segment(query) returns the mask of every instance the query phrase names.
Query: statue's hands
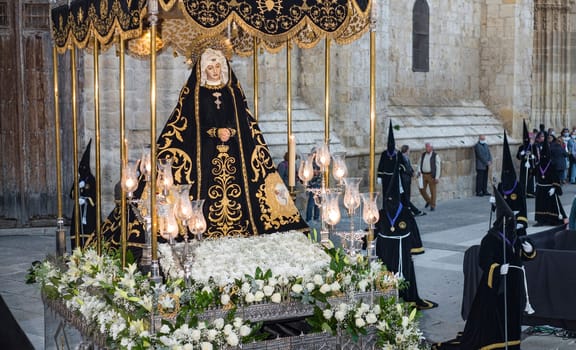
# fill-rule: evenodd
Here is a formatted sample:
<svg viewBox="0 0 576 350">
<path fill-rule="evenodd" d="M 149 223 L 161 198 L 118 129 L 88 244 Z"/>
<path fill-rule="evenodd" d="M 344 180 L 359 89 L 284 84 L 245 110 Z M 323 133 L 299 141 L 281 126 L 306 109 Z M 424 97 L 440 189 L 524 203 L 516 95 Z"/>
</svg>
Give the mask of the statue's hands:
<svg viewBox="0 0 576 350">
<path fill-rule="evenodd" d="M 230 138 L 232 136 L 231 133 L 230 129 L 226 128 L 219 128 L 217 131 L 217 135 L 219 139 L 223 142 L 227 142 Z"/>
</svg>

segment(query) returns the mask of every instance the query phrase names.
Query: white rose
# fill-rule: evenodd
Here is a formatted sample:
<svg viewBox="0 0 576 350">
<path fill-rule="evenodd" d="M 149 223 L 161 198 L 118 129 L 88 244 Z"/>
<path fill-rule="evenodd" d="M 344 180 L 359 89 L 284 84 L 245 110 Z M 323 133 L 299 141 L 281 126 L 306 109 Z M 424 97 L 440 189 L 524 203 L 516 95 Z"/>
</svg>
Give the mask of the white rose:
<svg viewBox="0 0 576 350">
<path fill-rule="evenodd" d="M 331 291 L 331 289 L 330 285 L 326 284 L 323 284 L 320 288 L 320 292 L 323 294 L 325 294 Z"/>
<path fill-rule="evenodd" d="M 339 282 L 336 281 L 334 282 L 330 285 L 332 291 L 336 292 L 340 291 L 341 287 L 339 283 Z"/>
<path fill-rule="evenodd" d="M 294 284 L 291 289 L 293 292 L 298 294 L 302 292 L 303 290 L 303 289 L 302 285 L 298 284 Z"/>
<path fill-rule="evenodd" d="M 247 325 L 242 325 L 240 328 L 239 332 L 240 336 L 244 337 L 248 336 L 251 332 L 251 328 Z"/>
<path fill-rule="evenodd" d="M 373 309 L 373 313 L 376 315 L 379 315 L 381 312 L 380 306 L 377 304 L 376 304 Z"/>
<path fill-rule="evenodd" d="M 207 333 L 207 339 L 210 341 L 212 341 L 216 339 L 216 337 L 218 334 L 217 330 L 213 329 L 209 329 Z"/>
<path fill-rule="evenodd" d="M 268 280 L 268 285 L 272 287 L 273 287 L 279 282 L 273 277 Z"/>
<path fill-rule="evenodd" d="M 341 321 L 345 319 L 346 313 L 340 310 L 339 310 L 334 313 L 334 315 L 335 319 L 340 322 Z"/>
<path fill-rule="evenodd" d="M 358 289 L 363 292 L 365 292 L 368 286 L 368 281 L 366 280 L 361 280 L 358 284 Z"/>
<path fill-rule="evenodd" d="M 201 340 L 200 339 L 201 335 L 201 331 L 197 329 L 193 329 L 191 333 L 191 338 L 195 341 Z"/>
<path fill-rule="evenodd" d="M 250 284 L 246 282 L 245 281 L 242 285 L 241 290 L 243 294 L 246 294 L 250 292 L 251 288 Z"/>
<path fill-rule="evenodd" d="M 238 345 L 239 341 L 238 337 L 235 333 L 231 332 L 226 338 L 226 342 L 227 340 L 228 345 L 233 346 L 234 346 Z"/>
<path fill-rule="evenodd" d="M 224 327 L 223 332 L 226 335 L 230 335 L 228 334 L 233 333 L 233 329 L 232 325 L 228 324 L 227 323 Z"/>
<path fill-rule="evenodd" d="M 269 285 L 268 285 L 263 287 L 263 291 L 265 296 L 270 297 L 273 293 L 275 288 Z"/>
<path fill-rule="evenodd" d="M 203 342 L 200 344 L 201 350 L 213 350 L 213 345 L 211 343 L 207 342 Z"/>
<path fill-rule="evenodd" d="M 316 274 L 313 279 L 313 280 L 315 284 L 320 286 L 321 285 L 324 283 L 323 280 L 322 276 L 318 274 Z"/>
<path fill-rule="evenodd" d="M 222 305 L 228 305 L 228 304 L 230 301 L 230 296 L 227 294 L 222 294 L 220 298 L 220 301 Z"/>
<path fill-rule="evenodd" d="M 255 299 L 254 294 L 250 293 L 247 293 L 245 297 L 245 301 L 248 303 L 253 303 Z"/>
<path fill-rule="evenodd" d="M 235 328 L 239 328 L 241 327 L 243 323 L 243 319 L 239 317 L 235 317 L 234 320 L 233 324 Z"/>
<path fill-rule="evenodd" d="M 213 323 L 216 329 L 222 329 L 224 326 L 224 320 L 222 318 L 218 318 L 214 320 Z"/>
<path fill-rule="evenodd" d="M 264 281 L 262 280 L 255 280 L 255 282 L 259 289 L 262 289 L 264 285 Z"/>
<path fill-rule="evenodd" d="M 274 303 L 280 303 L 281 301 L 281 294 L 277 292 L 278 293 L 274 293 L 271 297 L 271 301 Z"/>
<path fill-rule="evenodd" d="M 307 283 L 306 285 L 306 289 L 309 291 L 313 291 L 315 288 L 315 284 L 310 282 L 311 283 Z"/>
<path fill-rule="evenodd" d="M 162 325 L 159 331 L 161 333 L 166 334 L 170 332 L 170 328 L 165 324 L 163 325 Z"/>
<path fill-rule="evenodd" d="M 264 293 L 261 291 L 257 291 L 254 296 L 255 301 L 258 302 L 262 301 L 264 297 Z"/>
<path fill-rule="evenodd" d="M 356 317 L 355 322 L 356 327 L 360 328 L 364 327 L 366 323 L 365 322 L 362 318 L 357 318 Z"/>
<path fill-rule="evenodd" d="M 372 312 L 371 312 L 366 315 L 366 322 L 369 324 L 373 324 L 377 322 L 377 318 L 375 314 Z"/>
<path fill-rule="evenodd" d="M 333 312 L 331 309 L 325 309 L 323 312 L 323 314 L 324 318 L 328 320 L 332 318 Z"/>
<path fill-rule="evenodd" d="M 185 344 L 182 348 L 184 350 L 193 350 L 193 345 L 189 343 Z"/>
<path fill-rule="evenodd" d="M 204 286 L 202 290 L 202 292 L 212 293 L 211 292 L 211 288 L 208 286 Z"/>
</svg>

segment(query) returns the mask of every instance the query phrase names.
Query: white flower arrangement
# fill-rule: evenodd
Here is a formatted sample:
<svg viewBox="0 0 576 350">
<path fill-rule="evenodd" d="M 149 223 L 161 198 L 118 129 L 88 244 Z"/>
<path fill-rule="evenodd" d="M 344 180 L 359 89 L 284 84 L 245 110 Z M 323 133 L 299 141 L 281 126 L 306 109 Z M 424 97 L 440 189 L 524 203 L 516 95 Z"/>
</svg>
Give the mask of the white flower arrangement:
<svg viewBox="0 0 576 350">
<path fill-rule="evenodd" d="M 56 265 L 48 259 L 35 268 L 34 274 L 48 300 L 62 300 L 68 310 L 82 318 L 84 324 L 93 325 L 93 330 L 107 336 L 107 347 L 123 349 L 169 348 L 174 349 L 217 349 L 227 346 L 236 346 L 245 341 L 252 341 L 257 328 L 239 317 L 216 318 L 212 321 L 199 321 L 196 316 L 210 307 L 233 309 L 237 306 L 266 302 L 277 304 L 297 300 L 321 307 L 320 318 L 327 323 L 362 334 L 364 327 L 375 326 L 382 334 L 400 323 L 403 329 L 392 342 L 409 343 L 418 331 L 413 315 L 406 315 L 402 321 L 390 321 L 390 317 L 382 310 L 382 302 L 373 305 L 342 303 L 332 306 L 326 301 L 331 297 L 341 297 L 349 294 L 397 287 L 398 279 L 379 262 L 368 263 L 361 256 L 351 259 L 338 249 L 324 250 L 298 231 L 250 238 L 237 238 L 203 242 L 195 249 L 190 281 L 185 281 L 184 274 L 168 244 L 158 245 L 161 267 L 167 279 L 164 283 L 154 284 L 132 264 L 122 269 L 119 259 L 107 254 L 98 255 L 93 249 L 76 250 L 66 258 L 66 267 Z M 153 311 L 166 319 L 156 333 L 150 332 L 149 319 Z"/>
</svg>

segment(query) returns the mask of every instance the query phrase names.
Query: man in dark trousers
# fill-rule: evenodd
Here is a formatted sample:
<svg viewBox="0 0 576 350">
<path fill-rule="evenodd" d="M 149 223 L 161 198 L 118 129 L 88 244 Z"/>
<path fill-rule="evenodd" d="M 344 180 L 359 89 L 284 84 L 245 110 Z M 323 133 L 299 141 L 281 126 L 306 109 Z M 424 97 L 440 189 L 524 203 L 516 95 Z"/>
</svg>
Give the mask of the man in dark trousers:
<svg viewBox="0 0 576 350">
<path fill-rule="evenodd" d="M 476 196 L 482 196 L 489 195 L 487 190 L 488 176 L 488 172 L 492 162 L 492 157 L 489 148 L 487 144 L 485 135 L 479 135 L 478 141 L 474 147 L 476 162 L 475 160 L 476 168 Z"/>
</svg>

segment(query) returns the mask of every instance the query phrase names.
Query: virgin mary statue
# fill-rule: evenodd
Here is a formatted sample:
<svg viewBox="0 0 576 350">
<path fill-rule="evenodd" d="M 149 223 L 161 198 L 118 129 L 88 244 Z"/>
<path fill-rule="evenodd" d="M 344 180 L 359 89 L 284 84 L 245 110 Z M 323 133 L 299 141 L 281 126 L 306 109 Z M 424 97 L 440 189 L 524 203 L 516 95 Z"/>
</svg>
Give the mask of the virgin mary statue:
<svg viewBox="0 0 576 350">
<path fill-rule="evenodd" d="M 204 216 L 207 222 L 207 229 L 203 237 L 211 238 L 258 235 L 291 230 L 305 231 L 309 228 L 302 218 L 276 168 L 267 145 L 256 121 L 248 109 L 243 89 L 231 69 L 223 49 L 205 48 L 194 66 L 189 78 L 180 93 L 177 104 L 158 139 L 157 159 L 171 158 L 174 184 L 191 184 L 190 195 L 193 199 L 204 199 Z"/>
</svg>

